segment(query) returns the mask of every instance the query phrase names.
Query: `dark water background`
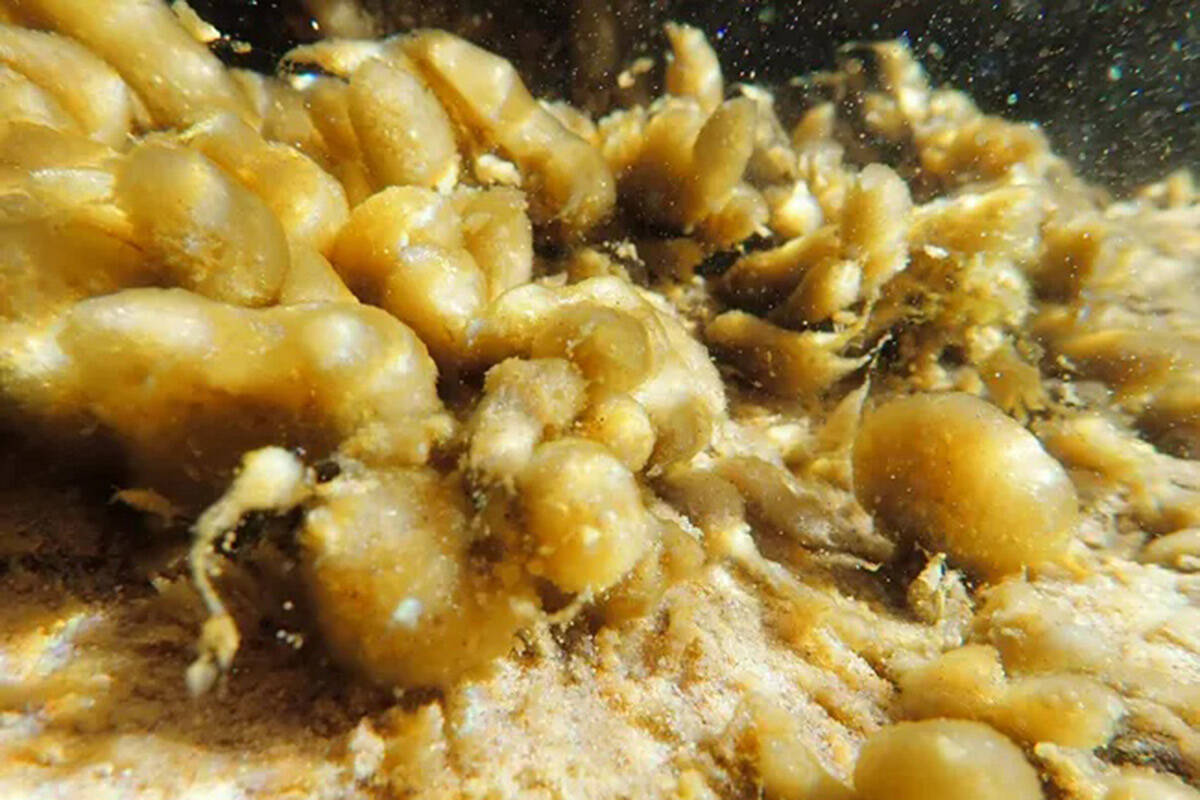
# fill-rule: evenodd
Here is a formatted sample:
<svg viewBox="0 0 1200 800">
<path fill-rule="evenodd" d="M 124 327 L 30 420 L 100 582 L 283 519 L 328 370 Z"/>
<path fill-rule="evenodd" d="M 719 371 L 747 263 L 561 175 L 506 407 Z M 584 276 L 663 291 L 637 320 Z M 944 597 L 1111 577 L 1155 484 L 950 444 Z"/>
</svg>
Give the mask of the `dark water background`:
<svg viewBox="0 0 1200 800">
<path fill-rule="evenodd" d="M 661 23 L 670 18 L 702 27 L 720 54 L 728 79 L 780 85 L 798 74 L 832 67 L 835 47 L 848 41 L 906 37 L 935 82 L 964 88 L 989 112 L 1042 124 L 1058 151 L 1070 157 L 1084 174 L 1119 191 L 1157 178 L 1181 166 L 1200 168 L 1200 3 L 1195 0 L 1007 0 L 875 1 L 831 0 L 827 2 L 714 2 L 703 0 L 458 0 L 365 0 L 381 14 L 386 30 L 403 30 L 416 25 L 437 25 L 458 31 L 512 59 L 537 91 L 570 98 L 578 94 L 580 53 L 602 45 L 595 30 L 604 28 L 621 66 L 637 55 L 662 52 Z M 318 36 L 300 0 L 192 0 L 193 7 L 228 34 L 254 44 L 256 49 L 240 62 L 267 70 L 288 46 Z"/>
</svg>

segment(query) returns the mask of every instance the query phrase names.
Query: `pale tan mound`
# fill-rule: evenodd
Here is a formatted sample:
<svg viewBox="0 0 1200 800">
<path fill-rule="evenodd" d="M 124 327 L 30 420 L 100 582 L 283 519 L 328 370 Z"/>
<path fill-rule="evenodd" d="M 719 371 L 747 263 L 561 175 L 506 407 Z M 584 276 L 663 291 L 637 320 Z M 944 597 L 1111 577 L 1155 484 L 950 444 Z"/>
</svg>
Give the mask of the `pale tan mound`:
<svg viewBox="0 0 1200 800">
<path fill-rule="evenodd" d="M 1200 772 L 1200 203 L 1189 174 L 1174 175 L 1119 203 L 1077 179 L 1036 128 L 983 115 L 962 92 L 933 88 L 900 43 L 845 49 L 833 71 L 807 78 L 807 105 L 784 113 L 764 87 L 728 87 L 701 31 L 671 24 L 661 98 L 601 116 L 534 98 L 505 60 L 443 30 L 317 42 L 286 54 L 277 77 L 228 70 L 198 42 L 212 33 L 182 2 L 0 0 L 0 794 L 6 797 L 773 798 L 780 800 L 1195 799 Z M 353 2 L 317 3 L 333 29 L 364 37 L 372 29 Z"/>
</svg>

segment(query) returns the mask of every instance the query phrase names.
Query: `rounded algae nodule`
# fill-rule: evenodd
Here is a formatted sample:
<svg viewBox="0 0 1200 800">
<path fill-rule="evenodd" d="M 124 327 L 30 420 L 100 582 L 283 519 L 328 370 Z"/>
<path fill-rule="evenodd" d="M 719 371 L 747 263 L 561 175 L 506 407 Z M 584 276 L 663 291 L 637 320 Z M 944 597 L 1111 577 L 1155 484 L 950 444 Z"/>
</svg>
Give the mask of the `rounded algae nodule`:
<svg viewBox="0 0 1200 800">
<path fill-rule="evenodd" d="M 866 414 L 856 436 L 853 457 L 855 491 L 861 503 L 892 533 L 904 540 L 914 541 L 931 550 L 946 553 L 955 563 L 990 579 L 1063 556 L 1078 519 L 1076 490 L 1061 465 L 1043 449 L 1036 437 L 988 402 L 962 393 L 914 395 L 886 402 Z"/>
<path fill-rule="evenodd" d="M 917 722 L 903 722 L 884 727 L 869 737 L 862 750 L 854 772 L 855 787 L 862 800 L 1041 800 L 1044 796 L 1035 770 L 1014 743 L 988 725 L 971 721 L 936 719 Z"/>
</svg>

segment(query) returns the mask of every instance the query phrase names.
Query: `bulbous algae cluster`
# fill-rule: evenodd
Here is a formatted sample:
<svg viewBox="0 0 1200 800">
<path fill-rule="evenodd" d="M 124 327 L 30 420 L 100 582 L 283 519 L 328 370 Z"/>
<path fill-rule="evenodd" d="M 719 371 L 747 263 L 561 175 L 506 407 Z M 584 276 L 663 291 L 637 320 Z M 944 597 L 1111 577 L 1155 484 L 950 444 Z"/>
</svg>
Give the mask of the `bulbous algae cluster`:
<svg viewBox="0 0 1200 800">
<path fill-rule="evenodd" d="M 237 695 L 240 680 L 276 680 L 263 631 L 312 657 L 280 682 L 290 692 L 336 669 L 400 699 L 369 709 L 322 699 L 347 726 L 304 758 L 262 753 L 266 797 L 289 786 L 318 796 L 626 796 L 904 799 L 1193 797 L 1200 770 L 1200 471 L 1195 464 L 1200 196 L 1182 173 L 1117 203 L 1075 177 L 1036 128 L 984 115 L 959 91 L 932 88 L 902 44 L 843 47 L 835 70 L 806 78 L 802 105 L 788 108 L 761 86 L 728 85 L 701 31 L 669 24 L 666 66 L 622 78 L 661 83 L 661 97 L 600 116 L 533 96 L 507 61 L 446 31 L 416 30 L 381 39 L 330 38 L 287 52 L 273 77 L 224 67 L 195 36 L 207 28 L 182 2 L 0 0 L 0 414 L 22 441 L 60 459 L 92 451 L 159 541 L 144 545 L 144 621 L 186 606 L 188 623 L 128 629 L 176 647 L 153 678 L 141 678 L 115 637 L 62 662 L 36 656 L 78 628 L 48 623 L 6 639 L 1 656 L 24 676 L 0 702 L 47 725 L 13 756 L 15 785 L 72 758 L 46 755 L 37 736 L 102 736 Z M 150 687 L 126 711 L 84 674 Z M 120 590 L 98 602 L 100 617 L 124 606 Z M 182 670 L 179 642 L 196 637 L 198 653 Z M 43 669 L 54 692 L 22 690 Z M 30 593 L 9 580 L 15 610 Z M 246 716 L 245 732 L 275 724 Z"/>
</svg>

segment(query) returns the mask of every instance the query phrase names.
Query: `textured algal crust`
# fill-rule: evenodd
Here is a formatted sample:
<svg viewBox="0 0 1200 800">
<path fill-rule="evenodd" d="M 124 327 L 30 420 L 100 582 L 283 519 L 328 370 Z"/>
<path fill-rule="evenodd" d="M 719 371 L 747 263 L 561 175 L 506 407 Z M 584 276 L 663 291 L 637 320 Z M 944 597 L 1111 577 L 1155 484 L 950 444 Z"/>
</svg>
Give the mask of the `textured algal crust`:
<svg viewBox="0 0 1200 800">
<path fill-rule="evenodd" d="M 534 98 L 508 62 L 450 33 L 426 29 L 378 40 L 355 3 L 317 3 L 336 37 L 288 52 L 276 77 L 225 69 L 196 39 L 210 34 L 184 3 L 0 1 L 0 411 L 6 429 L 0 576 L 0 785 L 8 795 L 450 797 L 1076 798 L 1091 800 L 1192 797 L 1200 771 L 1200 539 L 1198 441 L 1200 205 L 1189 175 L 1175 175 L 1119 203 L 1080 182 L 1034 127 L 983 116 L 963 93 L 930 87 L 910 54 L 896 42 L 842 50 L 837 70 L 809 79 L 809 106 L 785 119 L 764 87 L 728 87 L 701 31 L 669 24 L 664 96 L 601 116 Z M 115 493 L 121 511 L 88 494 L 83 466 Z"/>
</svg>

